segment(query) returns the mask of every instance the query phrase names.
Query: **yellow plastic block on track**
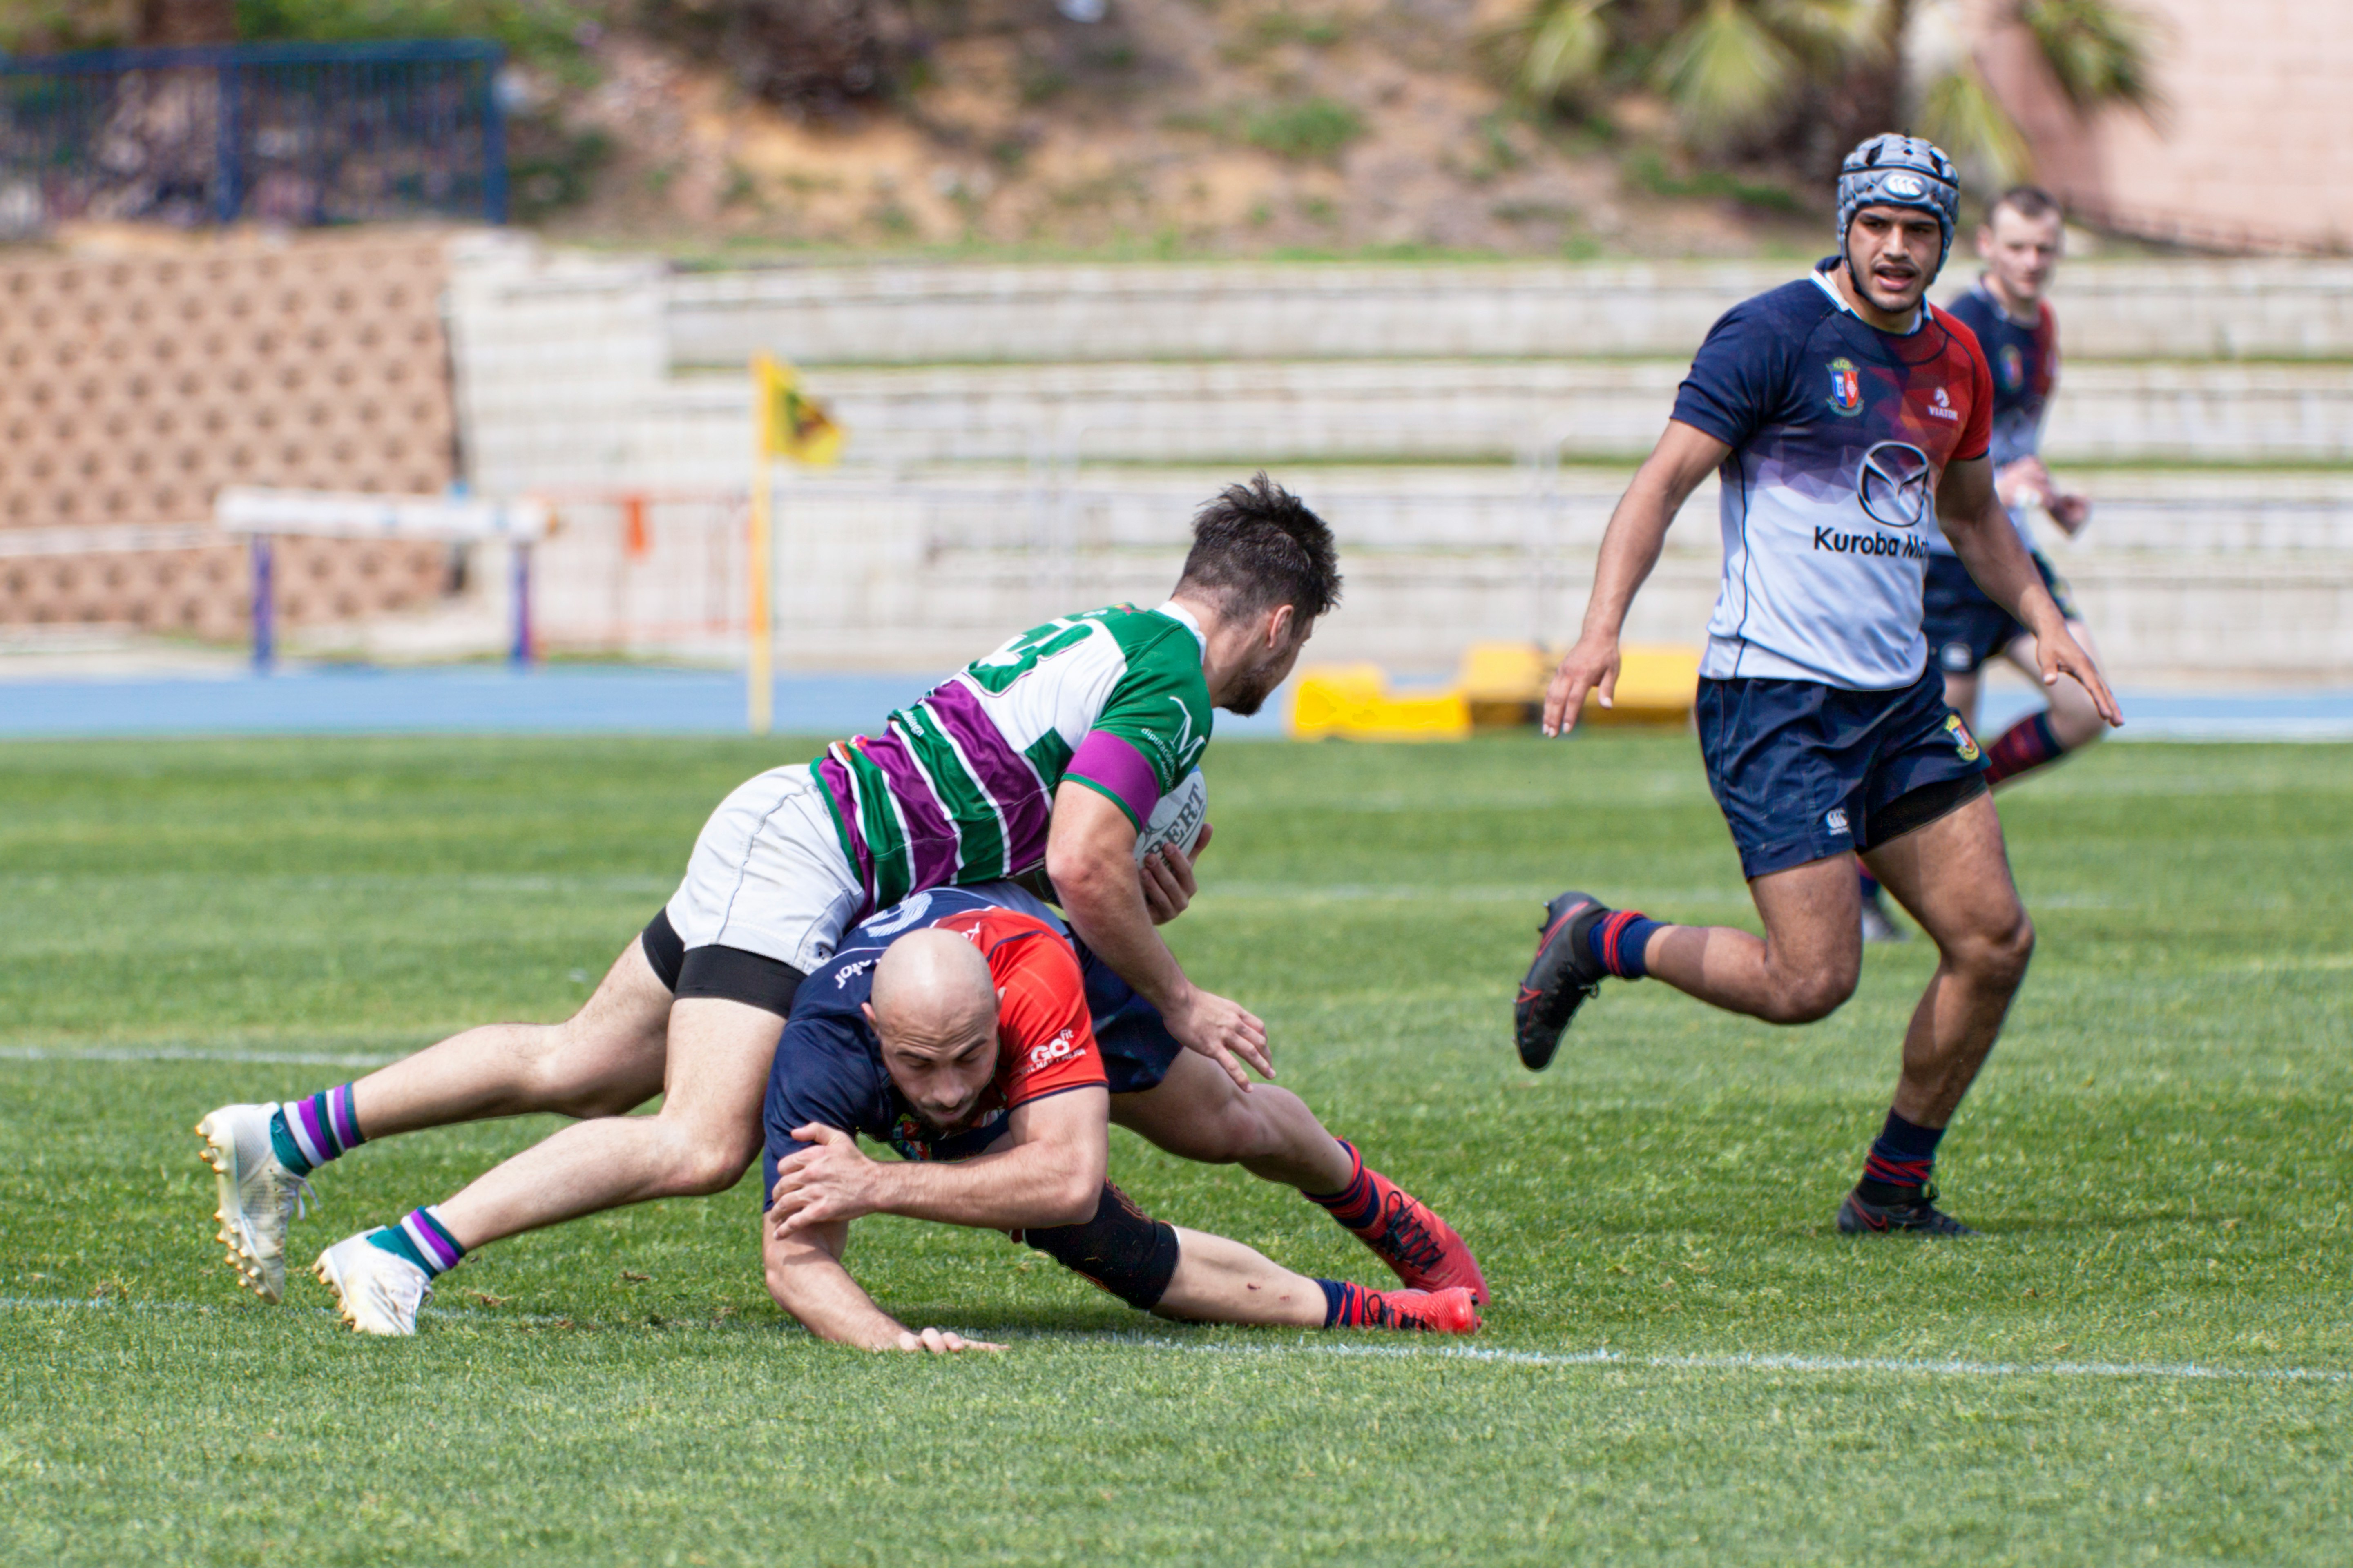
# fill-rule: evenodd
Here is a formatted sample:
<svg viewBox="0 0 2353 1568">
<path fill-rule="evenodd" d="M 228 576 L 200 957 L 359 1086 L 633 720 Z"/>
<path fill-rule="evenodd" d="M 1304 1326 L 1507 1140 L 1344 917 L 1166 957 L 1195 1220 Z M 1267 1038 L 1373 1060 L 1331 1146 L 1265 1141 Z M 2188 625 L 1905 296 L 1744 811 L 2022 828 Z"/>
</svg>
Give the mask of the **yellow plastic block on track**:
<svg viewBox="0 0 2353 1568">
<path fill-rule="evenodd" d="M 1456 740 L 1467 737 L 1472 727 L 1468 705 L 1460 690 L 1427 695 L 1392 696 L 1379 666 L 1361 665 L 1313 667 L 1300 671 L 1290 716 L 1290 733 L 1297 739 L 1343 738 L 1373 741 L 1422 741 Z"/>
<path fill-rule="evenodd" d="M 1620 674 L 1613 692 L 1614 707 L 1606 709 L 1589 693 L 1584 704 L 1580 722 L 1606 725 L 1679 724 L 1688 721 L 1695 702 L 1701 649 L 1691 646 L 1631 646 L 1621 648 Z"/>
</svg>

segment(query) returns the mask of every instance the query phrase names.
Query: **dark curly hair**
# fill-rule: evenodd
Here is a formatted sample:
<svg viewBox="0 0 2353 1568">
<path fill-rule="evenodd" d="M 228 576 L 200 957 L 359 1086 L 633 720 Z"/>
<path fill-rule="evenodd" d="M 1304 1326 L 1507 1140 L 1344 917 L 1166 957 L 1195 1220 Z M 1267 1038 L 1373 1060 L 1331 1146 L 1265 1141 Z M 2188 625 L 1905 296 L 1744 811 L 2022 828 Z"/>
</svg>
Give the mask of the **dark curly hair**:
<svg viewBox="0 0 2353 1568">
<path fill-rule="evenodd" d="M 1295 496 L 1260 472 L 1249 483 L 1229 485 L 1199 509 L 1193 521 L 1194 542 L 1176 588 L 1197 590 L 1216 600 L 1228 615 L 1254 616 L 1287 604 L 1302 624 L 1330 611 L 1339 601 L 1341 585 L 1332 530 Z"/>
</svg>

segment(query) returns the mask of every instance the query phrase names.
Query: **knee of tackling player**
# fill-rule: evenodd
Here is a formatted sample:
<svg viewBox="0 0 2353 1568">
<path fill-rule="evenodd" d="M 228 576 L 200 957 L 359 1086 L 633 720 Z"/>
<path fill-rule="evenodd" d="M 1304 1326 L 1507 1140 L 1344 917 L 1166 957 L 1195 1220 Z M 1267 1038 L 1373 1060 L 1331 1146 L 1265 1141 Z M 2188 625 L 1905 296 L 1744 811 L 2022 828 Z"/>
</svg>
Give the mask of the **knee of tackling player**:
<svg viewBox="0 0 2353 1568">
<path fill-rule="evenodd" d="M 1179 1247 L 1175 1227 L 1146 1216 L 1117 1186 L 1105 1182 L 1093 1217 L 1075 1226 L 1025 1229 L 1018 1238 L 1140 1310 L 1151 1310 L 1166 1293 L 1178 1263 Z"/>
</svg>

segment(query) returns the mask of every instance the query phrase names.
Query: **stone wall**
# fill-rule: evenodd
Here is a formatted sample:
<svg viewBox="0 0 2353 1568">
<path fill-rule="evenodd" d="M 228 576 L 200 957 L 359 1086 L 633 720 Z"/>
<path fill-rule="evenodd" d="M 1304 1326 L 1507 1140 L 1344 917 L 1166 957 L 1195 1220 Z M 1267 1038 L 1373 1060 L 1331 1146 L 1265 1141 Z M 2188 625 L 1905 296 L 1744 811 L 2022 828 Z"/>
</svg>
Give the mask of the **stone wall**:
<svg viewBox="0 0 2353 1568">
<path fill-rule="evenodd" d="M 440 307 L 447 268 L 439 236 L 393 232 L 268 243 L 251 239 L 165 243 L 112 255 L 0 253 L 0 623 L 102 622 L 232 637 L 248 616 L 251 585 L 243 545 L 209 532 L 213 494 L 229 482 L 417 493 L 440 492 L 455 476 L 456 436 Z M 279 559 L 280 613 L 292 623 L 342 619 L 414 605 L 438 595 L 447 577 L 447 551 L 416 544 L 292 541 Z M 155 528 L 172 529 L 176 548 L 152 549 Z"/>
</svg>

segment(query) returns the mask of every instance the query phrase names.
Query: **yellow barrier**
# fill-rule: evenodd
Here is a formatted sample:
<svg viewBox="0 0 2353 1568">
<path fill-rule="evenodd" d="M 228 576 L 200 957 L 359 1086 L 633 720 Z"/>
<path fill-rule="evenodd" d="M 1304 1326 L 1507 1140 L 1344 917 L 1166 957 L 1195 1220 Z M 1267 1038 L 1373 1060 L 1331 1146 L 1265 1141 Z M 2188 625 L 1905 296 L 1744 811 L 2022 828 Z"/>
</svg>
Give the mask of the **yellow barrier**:
<svg viewBox="0 0 2353 1568">
<path fill-rule="evenodd" d="M 1433 741 L 1464 739 L 1472 730 L 1469 709 L 1461 691 L 1400 697 L 1389 694 L 1385 676 L 1377 665 L 1313 667 L 1299 673 L 1290 717 L 1290 733 L 1296 739 L 1344 738 L 1374 741 Z"/>
<path fill-rule="evenodd" d="M 1464 738 L 1475 728 L 1528 725 L 1536 721 L 1556 658 L 1535 644 L 1474 644 L 1462 655 L 1455 690 L 1401 697 L 1391 693 L 1382 668 L 1371 664 L 1312 667 L 1299 672 L 1288 730 L 1298 739 L 1451 740 Z M 1695 701 L 1700 650 L 1688 646 L 1637 646 L 1623 648 L 1612 709 L 1604 709 L 1588 694 L 1579 722 L 1608 726 L 1685 723 Z"/>
<path fill-rule="evenodd" d="M 1687 721 L 1694 705 L 1701 650 L 1688 646 L 1623 647 L 1620 672 L 1613 692 L 1614 706 L 1606 710 L 1589 694 L 1585 703 L 1580 722 L 1606 725 L 1680 724 Z"/>
</svg>

